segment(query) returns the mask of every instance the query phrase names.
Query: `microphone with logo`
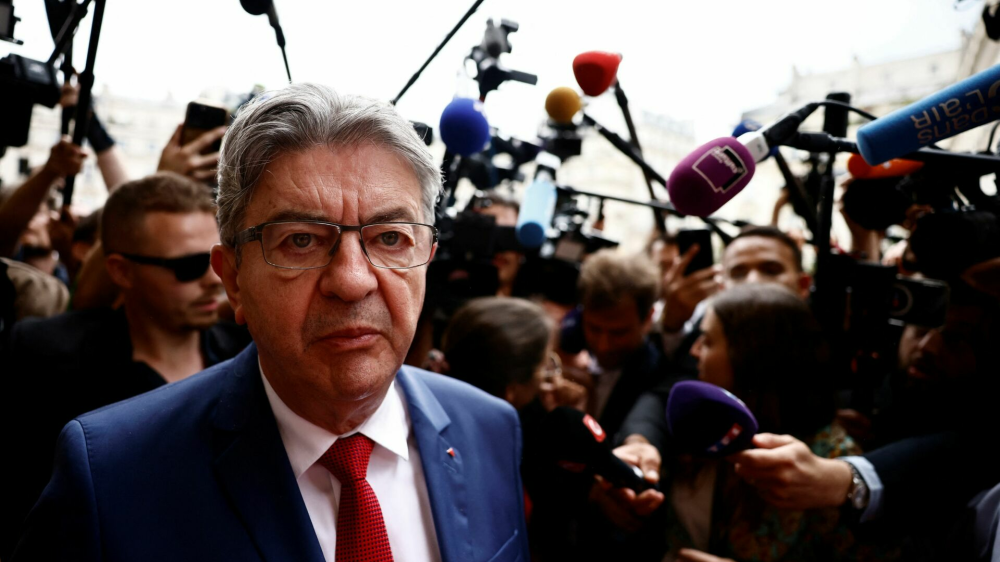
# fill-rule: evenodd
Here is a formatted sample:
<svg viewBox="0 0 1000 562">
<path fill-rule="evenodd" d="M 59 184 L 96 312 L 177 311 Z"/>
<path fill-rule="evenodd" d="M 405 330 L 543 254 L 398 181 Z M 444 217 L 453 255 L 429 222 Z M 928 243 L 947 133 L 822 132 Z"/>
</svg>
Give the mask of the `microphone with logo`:
<svg viewBox="0 0 1000 562">
<path fill-rule="evenodd" d="M 675 167 L 667 183 L 667 189 L 672 203 L 682 213 L 704 217 L 711 215 L 743 190 L 752 178 L 757 164 L 771 156 L 775 148 L 795 135 L 803 121 L 824 103 L 815 101 L 785 116 L 769 126 L 755 129 L 751 125 L 738 138 L 722 137 L 709 142 L 697 148 Z"/>
<path fill-rule="evenodd" d="M 644 479 L 641 470 L 626 463 L 612 453 L 609 437 L 594 418 L 575 409 L 566 407 L 557 407 L 546 415 L 542 422 L 542 427 L 548 446 L 546 453 L 550 461 L 571 472 L 599 475 L 616 488 L 628 488 L 638 493 L 648 489 L 656 489 L 657 485 Z"/>
<path fill-rule="evenodd" d="M 678 382 L 671 388 L 666 409 L 667 426 L 674 438 L 679 450 L 700 456 L 713 458 L 724 457 L 752 447 L 752 439 L 758 430 L 758 423 L 746 405 L 736 396 L 722 388 L 706 382 L 690 380 Z"/>
<path fill-rule="evenodd" d="M 894 158 L 906 155 L 919 149 L 998 119 L 1000 115 L 1000 65 L 996 65 L 938 92 L 861 127 L 857 134 L 857 144 L 860 153 L 868 164 L 876 166 Z"/>
</svg>

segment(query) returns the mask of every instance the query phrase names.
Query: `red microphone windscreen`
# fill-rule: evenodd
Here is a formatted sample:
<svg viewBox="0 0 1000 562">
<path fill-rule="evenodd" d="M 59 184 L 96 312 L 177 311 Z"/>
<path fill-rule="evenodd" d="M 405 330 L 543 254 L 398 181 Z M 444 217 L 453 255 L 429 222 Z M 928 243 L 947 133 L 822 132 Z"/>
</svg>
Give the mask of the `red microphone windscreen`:
<svg viewBox="0 0 1000 562">
<path fill-rule="evenodd" d="M 902 159 L 893 159 L 878 165 L 874 166 L 869 165 L 860 154 L 852 154 L 848 161 L 847 166 L 848 170 L 853 178 L 860 179 L 878 179 L 892 177 L 898 177 L 911 174 L 921 169 L 925 165 L 921 162 Z"/>
<path fill-rule="evenodd" d="M 755 162 L 749 150 L 733 137 L 722 137 L 709 142 L 696 149 L 679 163 L 673 170 L 667 182 L 667 189 L 671 201 L 677 210 L 684 214 L 707 217 L 723 206 L 747 185 L 755 172 Z"/>
<path fill-rule="evenodd" d="M 583 92 L 589 96 L 598 96 L 607 90 L 615 81 L 618 68 L 622 58 L 621 54 L 598 51 L 590 51 L 578 55 L 573 62 L 573 68 L 576 79 Z"/>
</svg>

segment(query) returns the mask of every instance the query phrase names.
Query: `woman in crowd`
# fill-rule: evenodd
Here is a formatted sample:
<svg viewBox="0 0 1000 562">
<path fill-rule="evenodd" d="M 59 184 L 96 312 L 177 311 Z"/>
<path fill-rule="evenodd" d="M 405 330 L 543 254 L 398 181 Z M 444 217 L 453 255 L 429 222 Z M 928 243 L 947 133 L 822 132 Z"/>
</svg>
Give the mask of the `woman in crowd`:
<svg viewBox="0 0 1000 562">
<path fill-rule="evenodd" d="M 585 391 L 581 386 L 562 378 L 558 356 L 554 353 L 551 341 L 552 329 L 546 313 L 539 305 L 523 299 L 495 297 L 473 299 L 461 307 L 453 316 L 442 338 L 443 369 L 448 375 L 468 383 L 508 402 L 521 412 L 538 397 L 540 406 L 549 411 L 557 405 L 577 406 L 582 409 L 586 403 Z"/>
<path fill-rule="evenodd" d="M 816 455 L 830 458 L 861 453 L 859 448 L 834 421 L 833 388 L 823 336 L 806 303 L 783 287 L 767 284 L 745 284 L 714 297 L 701 324 L 702 334 L 691 350 L 698 361 L 699 379 L 727 389 L 745 402 L 758 421 L 761 432 L 793 435 L 806 443 Z M 666 538 L 669 555 L 676 560 L 735 560 L 739 561 L 891 559 L 893 552 L 862 543 L 840 518 L 839 509 L 800 511 L 781 510 L 767 503 L 753 487 L 736 476 L 732 464 L 723 460 L 698 459 L 682 455 L 670 461 L 661 487 L 668 495 Z"/>
</svg>

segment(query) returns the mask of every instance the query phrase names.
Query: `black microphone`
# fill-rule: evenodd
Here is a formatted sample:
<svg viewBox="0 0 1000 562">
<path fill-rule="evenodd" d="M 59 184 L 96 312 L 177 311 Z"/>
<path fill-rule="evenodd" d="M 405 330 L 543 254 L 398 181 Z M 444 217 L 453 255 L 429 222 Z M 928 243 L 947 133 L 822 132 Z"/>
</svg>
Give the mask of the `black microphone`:
<svg viewBox="0 0 1000 562">
<path fill-rule="evenodd" d="M 292 82 L 287 56 L 285 50 L 285 38 L 272 0 L 240 0 L 241 5 L 245 11 L 254 16 L 266 14 L 270 25 L 275 31 L 277 43 L 281 50 L 289 83 Z"/>
<path fill-rule="evenodd" d="M 599 475 L 616 488 L 629 488 L 638 493 L 648 489 L 657 489 L 657 485 L 644 479 L 641 470 L 626 463 L 612 453 L 608 436 L 594 418 L 575 409 L 567 407 L 557 407 L 546 415 L 542 422 L 541 426 L 549 445 L 547 453 L 550 459 L 564 469 L 576 473 L 586 473 Z"/>
</svg>

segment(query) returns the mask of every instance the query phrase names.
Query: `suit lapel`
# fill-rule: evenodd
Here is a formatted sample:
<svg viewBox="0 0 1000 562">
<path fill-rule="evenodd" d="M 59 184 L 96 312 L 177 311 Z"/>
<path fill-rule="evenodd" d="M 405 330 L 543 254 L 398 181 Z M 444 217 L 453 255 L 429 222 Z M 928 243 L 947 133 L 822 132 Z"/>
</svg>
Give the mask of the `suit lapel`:
<svg viewBox="0 0 1000 562">
<path fill-rule="evenodd" d="M 467 485 L 463 464 L 464 443 L 455 443 L 450 440 L 448 430 L 451 420 L 437 399 L 417 373 L 403 367 L 396 376 L 406 395 L 414 435 L 420 456 L 429 495 L 436 533 L 443 562 L 455 562 L 473 559 L 472 535 L 469 531 Z"/>
<path fill-rule="evenodd" d="M 263 558 L 270 562 L 294 560 L 323 562 L 324 558 L 297 485 L 261 382 L 255 345 L 251 345 L 234 359 L 227 388 L 215 411 L 215 442 L 216 454 L 214 466 L 217 478 Z"/>
</svg>

